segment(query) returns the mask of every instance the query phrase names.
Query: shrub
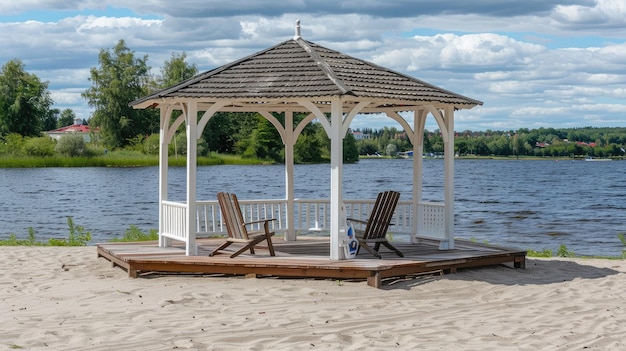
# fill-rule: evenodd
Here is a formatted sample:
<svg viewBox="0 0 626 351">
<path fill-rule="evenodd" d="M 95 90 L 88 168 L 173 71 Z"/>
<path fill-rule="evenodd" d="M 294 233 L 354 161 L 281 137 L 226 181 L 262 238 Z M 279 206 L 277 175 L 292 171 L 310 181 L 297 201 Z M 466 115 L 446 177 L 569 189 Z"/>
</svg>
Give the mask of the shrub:
<svg viewBox="0 0 626 351">
<path fill-rule="evenodd" d="M 19 155 L 23 154 L 24 138 L 19 134 L 15 133 L 11 133 L 4 137 L 5 148 L 5 152 L 15 155 Z"/>
<path fill-rule="evenodd" d="M 61 137 L 55 148 L 58 153 L 62 155 L 71 157 L 78 156 L 87 156 L 87 149 L 85 141 L 83 137 L 79 135 L 72 134 Z"/>
<path fill-rule="evenodd" d="M 158 240 L 158 231 L 155 229 L 151 229 L 148 233 L 144 233 L 137 227 L 132 225 L 125 231 L 123 238 L 117 238 L 109 240 L 112 242 L 130 242 L 147 241 Z"/>
<path fill-rule="evenodd" d="M 545 249 L 541 251 L 531 250 L 527 250 L 527 256 L 530 257 L 552 257 L 553 255 L 553 251 L 548 249 Z"/>
<path fill-rule="evenodd" d="M 143 146 L 143 150 L 146 155 L 158 155 L 159 153 L 160 139 L 160 135 L 158 134 L 152 134 L 144 140 Z"/>
<path fill-rule="evenodd" d="M 30 156 L 35 156 L 42 157 L 53 156 L 55 149 L 55 140 L 49 137 L 45 136 L 44 137 L 28 138 L 25 140 L 23 148 L 25 153 Z"/>
<path fill-rule="evenodd" d="M 560 257 L 574 257 L 575 255 L 573 251 L 569 251 L 566 246 L 567 245 L 561 244 L 557 252 L 557 256 Z"/>
<path fill-rule="evenodd" d="M 49 246 L 85 246 L 91 239 L 91 233 L 86 231 L 83 226 L 79 226 L 75 225 L 73 221 L 73 217 L 67 217 L 69 233 L 68 239 L 49 239 Z"/>
</svg>

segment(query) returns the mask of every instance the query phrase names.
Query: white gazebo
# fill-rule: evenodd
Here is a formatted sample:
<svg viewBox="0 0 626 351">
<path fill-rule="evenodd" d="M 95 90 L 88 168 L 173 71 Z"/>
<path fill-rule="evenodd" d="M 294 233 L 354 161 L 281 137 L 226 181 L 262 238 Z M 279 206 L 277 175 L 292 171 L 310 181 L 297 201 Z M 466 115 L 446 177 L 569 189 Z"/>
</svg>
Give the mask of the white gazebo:
<svg viewBox="0 0 626 351">
<path fill-rule="evenodd" d="M 136 109 L 159 108 L 160 115 L 159 246 L 170 246 L 172 239 L 185 242 L 187 255 L 197 254 L 196 236 L 206 233 L 224 232 L 219 216 L 217 201 L 197 201 L 196 196 L 196 160 L 197 140 L 215 112 L 257 112 L 276 127 L 285 147 L 285 199 L 241 201 L 248 217 L 277 216 L 275 231 L 284 233 L 285 240 L 296 240 L 298 231 L 313 225 L 330 231 L 330 260 L 343 259 L 342 251 L 345 210 L 352 216 L 367 213 L 368 200 L 347 201 L 343 198 L 342 179 L 343 140 L 353 119 L 359 114 L 385 114 L 404 128 L 414 148 L 412 199 L 400 203 L 398 210 L 401 214 L 399 230 L 410 234 L 412 243 L 423 237 L 438 239 L 440 250 L 454 249 L 454 114 L 456 110 L 470 109 L 483 103 L 437 87 L 414 78 L 306 41 L 301 36 L 298 22 L 294 38 L 244 58 L 198 75 L 181 83 L 130 103 Z M 329 200 L 294 200 L 294 145 L 303 128 L 316 119 L 321 124 L 331 141 L 330 186 Z M 440 203 L 422 202 L 422 160 L 425 123 L 428 114 L 436 120 L 444 140 L 444 202 Z M 184 122 L 186 127 L 187 143 L 187 165 L 186 202 L 168 201 L 168 144 L 172 141 L 175 132 Z M 293 113 L 309 113 L 305 119 L 295 125 Z M 412 115 L 413 123 L 409 123 L 400 113 Z M 272 113 L 285 114 L 283 124 Z M 176 119 L 173 111 L 182 111 Z"/>
</svg>

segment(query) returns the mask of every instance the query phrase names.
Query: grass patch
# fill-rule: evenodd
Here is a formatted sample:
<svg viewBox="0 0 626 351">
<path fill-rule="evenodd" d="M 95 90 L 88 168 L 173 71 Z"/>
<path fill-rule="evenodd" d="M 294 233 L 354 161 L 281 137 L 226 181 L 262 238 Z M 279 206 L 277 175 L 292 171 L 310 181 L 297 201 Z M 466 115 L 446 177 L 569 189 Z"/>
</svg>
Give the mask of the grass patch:
<svg viewBox="0 0 626 351">
<path fill-rule="evenodd" d="M 151 241 L 158 240 L 159 236 L 158 234 L 158 230 L 152 229 L 147 233 L 142 232 L 139 228 L 132 224 L 126 231 L 122 238 L 115 238 L 110 240 L 110 242 L 130 242 L 147 241 Z"/>
<path fill-rule="evenodd" d="M 538 251 L 530 249 L 531 250 L 527 250 L 527 257 L 544 257 L 542 258 L 552 257 L 553 255 L 553 251 L 548 249 L 545 249 L 541 251 Z"/>
<path fill-rule="evenodd" d="M 159 156 L 151 155 L 146 155 L 139 152 L 123 150 L 106 153 L 100 156 L 89 157 L 85 156 L 74 157 L 58 156 L 39 157 L 31 156 L 6 156 L 0 157 L 0 168 L 34 168 L 57 167 L 136 167 L 159 166 Z M 253 158 L 245 158 L 235 155 L 224 155 L 213 153 L 208 157 L 197 157 L 197 164 L 201 166 L 220 165 L 230 164 L 231 165 L 243 165 L 270 164 L 270 162 Z M 180 156 L 178 157 L 169 157 L 169 166 L 186 166 L 186 157 Z"/>
<path fill-rule="evenodd" d="M 91 239 L 91 233 L 85 230 L 83 226 L 75 225 L 72 217 L 67 217 L 68 227 L 69 233 L 67 238 L 51 238 L 46 242 L 38 241 L 36 238 L 36 233 L 32 227 L 29 227 L 29 234 L 27 239 L 17 239 L 16 234 L 11 234 L 8 239 L 4 239 L 0 240 L 0 246 L 86 246 Z"/>
</svg>

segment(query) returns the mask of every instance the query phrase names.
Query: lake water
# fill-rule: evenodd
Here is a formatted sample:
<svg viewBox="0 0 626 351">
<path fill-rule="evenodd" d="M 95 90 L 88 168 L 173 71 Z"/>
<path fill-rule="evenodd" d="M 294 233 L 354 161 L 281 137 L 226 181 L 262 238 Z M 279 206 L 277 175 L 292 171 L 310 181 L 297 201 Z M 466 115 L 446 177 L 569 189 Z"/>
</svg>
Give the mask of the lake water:
<svg viewBox="0 0 626 351">
<path fill-rule="evenodd" d="M 548 249 L 556 251 L 562 243 L 578 255 L 620 255 L 624 247 L 617 237 L 618 233 L 626 233 L 626 162 L 457 160 L 455 164 L 455 236 L 519 248 L 539 250 Z M 67 216 L 73 216 L 75 223 L 92 232 L 94 243 L 121 236 L 131 224 L 145 230 L 158 227 L 158 167 L 136 168 L 60 168 L 0 169 L 0 238 L 7 238 L 12 232 L 20 238 L 27 238 L 29 227 L 34 227 L 39 241 L 51 237 L 67 237 Z M 243 199 L 284 198 L 284 165 L 244 166 L 226 166 L 198 167 L 198 200 L 215 200 L 217 191 L 232 191 Z M 401 199 L 411 199 L 412 161 L 403 159 L 365 159 L 356 164 L 344 165 L 344 198 L 374 198 L 379 191 L 391 189 L 402 192 Z M 296 198 L 328 198 L 330 165 L 316 165 L 296 165 Z M 443 160 L 424 160 L 424 200 L 443 200 Z M 170 200 L 183 200 L 185 192 L 185 169 L 177 167 L 169 170 Z"/>
</svg>

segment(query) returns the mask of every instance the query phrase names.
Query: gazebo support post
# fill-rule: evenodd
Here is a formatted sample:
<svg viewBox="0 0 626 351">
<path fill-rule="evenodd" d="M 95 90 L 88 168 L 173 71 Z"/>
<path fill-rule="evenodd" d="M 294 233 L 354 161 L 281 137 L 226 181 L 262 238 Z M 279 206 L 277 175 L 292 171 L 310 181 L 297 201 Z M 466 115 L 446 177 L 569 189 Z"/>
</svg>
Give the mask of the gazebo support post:
<svg viewBox="0 0 626 351">
<path fill-rule="evenodd" d="M 167 108 L 165 106 L 160 108 L 160 134 L 159 138 L 160 142 L 159 147 L 159 233 L 164 233 L 163 206 L 162 207 L 163 201 L 167 201 L 168 197 L 168 150 L 169 140 L 167 140 L 168 128 L 168 123 L 171 112 L 171 109 Z M 170 239 L 169 239 L 159 234 L 159 247 L 165 247 L 170 245 Z"/>
<path fill-rule="evenodd" d="M 296 241 L 296 235 L 294 226 L 295 222 L 294 208 L 295 204 L 294 199 L 294 148 L 295 140 L 293 124 L 293 111 L 289 110 L 285 110 L 285 131 L 284 135 L 285 157 L 285 182 L 287 206 L 286 213 L 287 218 L 286 219 L 287 230 L 284 239 L 287 241 Z"/>
<path fill-rule="evenodd" d="M 340 231 L 343 227 L 345 219 L 342 209 L 343 203 L 342 189 L 343 147 L 343 143 L 342 126 L 343 122 L 342 103 L 340 99 L 333 99 L 331 107 L 331 124 L 330 133 L 331 145 L 330 200 L 330 260 L 340 260 L 340 246 L 341 244 Z"/>
<path fill-rule="evenodd" d="M 423 147 L 425 123 L 428 111 L 422 109 L 414 110 L 414 125 L 413 162 L 413 191 L 412 195 L 413 205 L 413 213 L 411 227 L 416 231 L 418 230 L 419 207 L 419 203 L 422 198 L 423 176 Z M 411 234 L 411 242 L 416 244 L 417 240 L 417 232 Z"/>
<path fill-rule="evenodd" d="M 445 124 L 445 132 L 448 134 L 444 138 L 444 182 L 445 224 L 445 239 L 440 242 L 439 250 L 454 250 L 454 108 L 451 106 L 446 106 L 443 112 L 444 113 L 443 120 Z"/>
<path fill-rule="evenodd" d="M 183 104 L 185 108 L 187 143 L 187 187 L 186 191 L 187 207 L 185 222 L 187 235 L 186 256 L 196 255 L 196 247 L 195 243 L 196 231 L 196 197 L 197 155 L 197 102 L 193 101 Z"/>
</svg>

